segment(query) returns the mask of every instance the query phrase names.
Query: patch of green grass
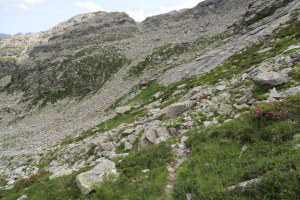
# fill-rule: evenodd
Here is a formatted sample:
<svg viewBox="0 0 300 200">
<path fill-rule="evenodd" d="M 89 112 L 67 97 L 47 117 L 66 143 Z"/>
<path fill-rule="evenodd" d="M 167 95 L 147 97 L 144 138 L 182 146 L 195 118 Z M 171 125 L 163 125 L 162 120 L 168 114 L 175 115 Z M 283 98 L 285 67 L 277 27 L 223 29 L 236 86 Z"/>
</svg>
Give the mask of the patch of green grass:
<svg viewBox="0 0 300 200">
<path fill-rule="evenodd" d="M 127 104 L 129 104 L 133 102 L 147 102 L 151 100 L 152 100 L 153 96 L 158 92 L 163 90 L 164 88 L 165 87 L 161 85 L 156 82 L 151 82 L 147 88 L 142 91 L 142 92 L 126 103 Z"/>
<path fill-rule="evenodd" d="M 178 178 L 172 193 L 173 199 L 181 200 L 186 199 L 186 194 L 191 193 L 194 199 L 282 199 L 298 199 L 300 192 L 299 184 L 300 156 L 300 149 L 296 149 L 293 141 L 293 136 L 299 132 L 300 112 L 299 101 L 300 103 L 300 97 L 299 95 L 281 103 L 285 106 L 291 106 L 291 113 L 284 118 L 278 121 L 271 119 L 257 121 L 256 117 L 251 114 L 245 114 L 241 117 L 232 121 L 219 126 L 214 126 L 202 129 L 194 130 L 186 143 L 187 147 L 191 149 L 192 153 L 190 160 L 186 161 L 177 171 Z M 232 191 L 227 190 L 229 187 L 254 178 L 261 178 L 262 180 L 257 186 L 245 190 L 238 188 Z M 270 108 L 276 109 L 280 103 L 269 104 Z M 243 143 L 247 145 L 247 150 L 243 152 L 242 148 Z"/>
<path fill-rule="evenodd" d="M 268 96 L 264 94 L 268 93 L 270 88 L 261 86 L 257 86 L 253 92 L 253 98 L 258 99 L 256 100 L 262 101 L 268 99 Z"/>
</svg>

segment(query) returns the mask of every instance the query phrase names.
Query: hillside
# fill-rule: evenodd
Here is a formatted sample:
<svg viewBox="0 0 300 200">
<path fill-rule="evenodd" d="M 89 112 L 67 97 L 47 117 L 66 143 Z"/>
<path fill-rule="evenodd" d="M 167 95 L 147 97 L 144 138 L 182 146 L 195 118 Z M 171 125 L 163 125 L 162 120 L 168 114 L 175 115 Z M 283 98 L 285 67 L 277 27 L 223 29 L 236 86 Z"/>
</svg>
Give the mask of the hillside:
<svg viewBox="0 0 300 200">
<path fill-rule="evenodd" d="M 300 91 L 300 3 L 296 0 L 207 0 L 192 8 L 176 14 L 165 14 L 151 17 L 140 23 L 136 22 L 125 13 L 96 12 L 79 15 L 39 34 L 0 39 L 0 199 L 16 199 L 24 195 L 30 199 L 298 199 L 300 195 L 299 119 Z M 108 173 L 112 176 L 103 176 Z"/>
</svg>

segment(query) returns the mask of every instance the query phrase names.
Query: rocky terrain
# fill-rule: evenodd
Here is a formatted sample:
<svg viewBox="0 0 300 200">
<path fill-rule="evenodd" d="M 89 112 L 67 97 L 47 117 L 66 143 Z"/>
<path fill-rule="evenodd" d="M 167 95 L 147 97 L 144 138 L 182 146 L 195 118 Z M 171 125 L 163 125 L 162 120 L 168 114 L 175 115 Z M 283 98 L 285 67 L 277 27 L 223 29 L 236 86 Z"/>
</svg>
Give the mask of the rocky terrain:
<svg viewBox="0 0 300 200">
<path fill-rule="evenodd" d="M 291 0 L 207 0 L 190 9 L 177 14 L 166 14 L 151 17 L 140 23 L 136 22 L 125 13 L 116 13 L 98 12 L 79 15 L 37 35 L 13 37 L 0 40 L 0 188 L 4 191 L 12 191 L 24 184 L 29 191 L 26 180 L 30 177 L 46 177 L 52 181 L 61 180 L 65 177 L 77 177 L 71 182 L 77 185 L 81 193 L 87 195 L 94 190 L 95 185 L 106 180 L 106 174 L 111 174 L 114 180 L 120 181 L 120 191 L 127 193 L 111 199 L 121 199 L 125 196 L 129 199 L 197 199 L 196 195 L 203 194 L 194 188 L 184 188 L 191 183 L 181 178 L 189 174 L 183 170 L 197 154 L 197 148 L 190 137 L 200 142 L 209 140 L 208 144 L 214 144 L 214 139 L 198 139 L 197 131 L 214 129 L 238 122 L 247 114 L 255 118 L 265 111 L 252 109 L 262 104 L 280 106 L 279 102 L 286 102 L 290 95 L 296 95 L 293 106 L 289 104 L 285 107 L 295 114 L 299 104 L 300 81 L 299 77 L 300 65 L 300 2 Z M 158 186 L 160 193 L 156 191 L 154 196 L 145 197 L 142 189 L 139 198 L 130 196 L 131 189 L 123 189 L 124 177 L 129 177 L 125 182 L 135 177 L 142 186 L 135 186 L 137 180 L 133 179 L 128 188 L 147 188 L 147 176 L 156 177 L 155 170 L 165 172 L 163 184 Z M 236 184 L 247 189 L 247 185 L 264 183 L 265 170 L 260 176 L 253 174 L 224 183 L 235 193 Z M 249 128 L 241 134 L 228 139 L 226 134 L 219 144 L 231 144 L 228 140 L 236 140 L 243 153 L 252 148 L 254 137 L 245 135 Z M 292 136 L 299 134 L 299 113 L 290 119 L 281 113 L 282 120 L 292 120 L 292 133 L 281 141 L 292 143 Z M 160 167 L 150 164 L 144 166 L 134 159 L 146 159 L 143 155 L 153 156 L 153 163 L 157 162 Z M 289 171 L 298 170 L 299 163 L 292 159 L 285 162 L 295 162 Z M 23 198 L 36 199 L 18 189 L 15 195 L 24 194 Z M 213 164 L 207 161 L 202 165 L 207 169 Z M 110 188 L 109 183 L 95 190 L 97 195 L 102 187 Z M 290 148 L 299 153 L 299 144 Z M 159 151 L 170 152 L 160 156 Z M 137 175 L 132 175 L 134 170 L 140 171 Z M 77 199 L 81 197 L 67 197 L 60 198 Z M 0 191 L 0 199 L 5 197 Z M 275 137 L 272 142 L 280 140 Z M 202 199 L 219 199 L 215 197 Z M 282 171 L 287 169 L 276 167 Z"/>
</svg>

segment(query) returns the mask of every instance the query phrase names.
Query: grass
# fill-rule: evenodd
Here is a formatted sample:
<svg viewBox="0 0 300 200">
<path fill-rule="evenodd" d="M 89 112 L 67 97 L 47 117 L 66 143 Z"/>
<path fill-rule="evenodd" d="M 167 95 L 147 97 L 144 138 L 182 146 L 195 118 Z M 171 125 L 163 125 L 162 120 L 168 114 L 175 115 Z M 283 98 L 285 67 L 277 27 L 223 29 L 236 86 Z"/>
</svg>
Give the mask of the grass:
<svg viewBox="0 0 300 200">
<path fill-rule="evenodd" d="M 185 194 L 191 193 L 194 199 L 297 199 L 300 194 L 299 182 L 300 178 L 299 172 L 300 166 L 300 150 L 294 147 L 293 136 L 299 132 L 300 112 L 300 94 L 282 103 L 265 105 L 267 108 L 259 108 L 262 113 L 266 113 L 282 104 L 291 108 L 290 113 L 278 120 L 261 117 L 267 115 L 262 115 L 258 118 L 250 114 L 246 114 L 239 118 L 220 126 L 216 126 L 202 129 L 194 130 L 186 144 L 192 151 L 192 157 L 177 170 L 178 179 L 172 194 L 174 200 L 186 199 Z M 238 188 L 231 192 L 227 188 L 240 182 L 246 181 L 255 178 L 261 178 L 262 180 L 255 188 L 244 190 Z M 247 145 L 247 151 L 242 152 L 242 145 Z M 272 185 L 272 179 L 276 181 Z"/>
<path fill-rule="evenodd" d="M 94 192 L 85 196 L 81 194 L 75 182 L 76 176 L 80 173 L 91 169 L 91 167 L 83 169 L 70 175 L 50 180 L 49 177 L 51 175 L 46 172 L 28 179 L 19 181 L 13 189 L 0 191 L 0 196 L 1 200 L 14 200 L 25 194 L 32 200 L 38 200 L 43 199 L 47 200 L 60 199 L 84 199 L 121 200 L 126 199 L 130 200 L 137 199 L 146 199 L 153 200 L 163 195 L 164 187 L 167 182 L 167 171 L 166 164 L 172 161 L 172 155 L 171 148 L 165 142 L 134 153 L 123 159 L 123 161 L 118 163 L 117 167 L 119 171 L 119 177 L 116 181 L 108 178 L 100 185 L 94 185 Z M 150 171 L 146 173 L 141 171 L 148 168 Z M 28 188 L 25 191 L 24 188 Z"/>
</svg>

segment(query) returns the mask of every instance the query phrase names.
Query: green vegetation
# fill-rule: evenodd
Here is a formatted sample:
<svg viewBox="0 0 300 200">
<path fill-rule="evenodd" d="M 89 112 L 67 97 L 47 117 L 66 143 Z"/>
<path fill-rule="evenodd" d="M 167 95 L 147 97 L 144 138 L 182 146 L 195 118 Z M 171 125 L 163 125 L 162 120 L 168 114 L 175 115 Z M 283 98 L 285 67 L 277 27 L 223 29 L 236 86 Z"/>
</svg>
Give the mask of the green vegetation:
<svg viewBox="0 0 300 200">
<path fill-rule="evenodd" d="M 266 95 L 264 94 L 268 93 L 270 88 L 261 86 L 257 86 L 254 91 L 253 94 L 253 98 L 258 99 L 256 100 L 262 101 L 268 99 L 268 96 L 270 95 Z"/>
<path fill-rule="evenodd" d="M 159 58 L 159 62 L 162 62 L 168 60 L 171 56 L 180 55 L 186 51 L 188 50 L 188 44 L 186 43 L 179 43 L 177 44 L 168 44 L 158 48 L 154 50 L 152 54 L 147 56 L 144 60 L 139 63 L 138 64 L 138 65 L 131 68 L 128 73 L 128 77 L 131 78 L 137 77 L 141 76 L 144 70 L 150 67 L 155 64 L 155 60 Z"/>
<path fill-rule="evenodd" d="M 165 143 L 161 143 L 161 144 L 133 153 L 117 164 L 117 168 L 119 169 L 119 178 L 116 180 L 111 180 L 108 178 L 103 184 L 94 186 L 94 192 L 86 196 L 81 195 L 80 191 L 76 185 L 75 181 L 76 175 L 92 168 L 90 167 L 84 169 L 67 176 L 50 180 L 47 172 L 39 173 L 41 174 L 17 182 L 15 187 L 10 190 L 0 191 L 0 196 L 1 200 L 14 200 L 25 194 L 32 200 L 38 200 L 43 199 L 47 200 L 60 199 L 77 199 L 118 200 L 128 199 L 129 200 L 141 199 L 146 200 L 153 200 L 163 195 L 165 186 L 167 182 L 167 172 L 166 164 L 172 161 L 172 155 L 171 148 Z M 143 172 L 141 171 L 149 168 L 150 172 Z M 24 188 L 28 188 L 25 191 Z"/>
<path fill-rule="evenodd" d="M 299 133 L 300 111 L 300 95 L 292 97 L 281 103 L 269 104 L 258 108 L 250 114 L 245 114 L 240 118 L 236 119 L 221 126 L 215 126 L 203 129 L 195 130 L 192 133 L 186 144 L 192 151 L 192 157 L 178 169 L 178 179 L 173 191 L 173 199 L 186 199 L 185 194 L 191 193 L 194 199 L 297 199 L 300 194 L 300 177 L 299 173 L 300 165 L 300 150 L 295 148 L 296 141 L 292 141 L 294 135 Z M 261 182 L 254 187 L 243 189 L 238 187 L 232 191 L 226 188 L 254 178 L 260 178 Z M 247 150 L 243 152 L 242 145 L 247 145 Z M 275 113 L 276 117 L 269 117 L 269 113 Z"/>
</svg>

